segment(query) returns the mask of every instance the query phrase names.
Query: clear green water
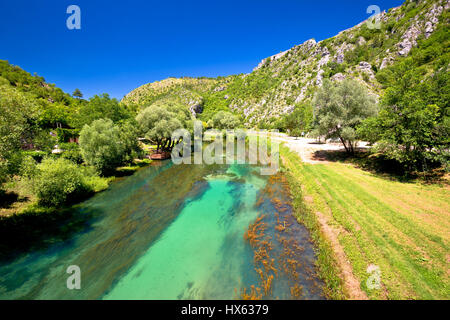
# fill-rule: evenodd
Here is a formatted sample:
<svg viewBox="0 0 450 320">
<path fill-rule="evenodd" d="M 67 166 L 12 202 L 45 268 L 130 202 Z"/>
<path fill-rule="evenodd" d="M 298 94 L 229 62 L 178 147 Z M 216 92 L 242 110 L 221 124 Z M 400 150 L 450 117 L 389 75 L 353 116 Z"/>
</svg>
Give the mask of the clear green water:
<svg viewBox="0 0 450 320">
<path fill-rule="evenodd" d="M 11 259 L 0 264 L 0 298 L 7 299 L 228 299 L 239 298 L 242 290 L 258 283 L 252 247 L 244 239 L 244 234 L 251 223 L 261 214 L 268 216 L 265 220 L 269 227 L 275 226 L 274 209 L 269 195 L 262 193 L 269 180 L 258 174 L 258 168 L 240 165 L 225 166 L 172 166 L 168 161 L 162 165 L 146 168 L 129 177 L 117 182 L 108 190 L 79 205 L 74 213 L 78 223 L 71 221 L 61 224 L 61 231 L 71 234 L 65 239 L 49 237 L 42 246 L 18 253 Z M 300 283 L 303 288 L 302 299 L 322 299 L 320 284 L 315 275 L 314 268 L 315 255 L 307 231 L 293 220 L 289 220 L 292 225 L 287 236 L 302 248 L 295 259 L 303 261 L 298 268 L 300 276 L 294 280 L 280 272 L 274 282 L 271 294 L 263 297 L 287 299 L 292 298 L 289 289 L 294 281 Z M 78 265 L 81 270 L 81 290 L 70 290 L 65 286 L 68 275 L 65 271 L 69 265 Z M 283 212 L 287 220 L 292 219 L 288 197 L 278 191 L 277 196 L 289 210 Z M 274 241 L 274 256 L 283 249 Z M 274 229 L 267 228 L 273 238 L 277 238 Z"/>
</svg>

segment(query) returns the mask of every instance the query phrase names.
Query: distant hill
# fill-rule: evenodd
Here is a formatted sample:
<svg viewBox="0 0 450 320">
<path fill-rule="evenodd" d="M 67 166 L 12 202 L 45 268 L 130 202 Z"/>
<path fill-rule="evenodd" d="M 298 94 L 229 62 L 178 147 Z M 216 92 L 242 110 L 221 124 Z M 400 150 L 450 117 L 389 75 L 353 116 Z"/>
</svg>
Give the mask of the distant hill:
<svg viewBox="0 0 450 320">
<path fill-rule="evenodd" d="M 73 98 L 55 85 L 47 83 L 44 78 L 37 75 L 33 75 L 17 66 L 11 65 L 8 61 L 0 60 L 0 84 L 8 85 L 19 91 L 33 95 L 37 99 L 42 99 L 52 103 L 56 102 L 66 104 L 70 104 L 73 102 Z"/>
<path fill-rule="evenodd" d="M 262 60 L 251 73 L 214 79 L 172 78 L 142 86 L 134 90 L 124 97 L 123 102 L 127 104 L 136 104 L 142 107 L 162 98 L 182 101 L 200 119 L 207 120 L 219 110 L 228 110 L 241 116 L 247 126 L 256 126 L 264 122 L 273 124 L 280 115 L 292 112 L 296 105 L 311 101 L 315 92 L 326 78 L 338 81 L 348 77 L 357 79 L 362 83 L 375 95 L 380 95 L 388 84 L 389 68 L 408 56 L 415 55 L 417 66 L 428 71 L 423 73 L 424 78 L 433 73 L 445 61 L 448 69 L 449 47 L 449 14 L 450 0 L 407 0 L 402 6 L 380 13 L 381 29 L 370 29 L 365 21 L 352 28 L 343 31 L 331 38 L 318 42 L 311 39 L 288 50 Z"/>
</svg>

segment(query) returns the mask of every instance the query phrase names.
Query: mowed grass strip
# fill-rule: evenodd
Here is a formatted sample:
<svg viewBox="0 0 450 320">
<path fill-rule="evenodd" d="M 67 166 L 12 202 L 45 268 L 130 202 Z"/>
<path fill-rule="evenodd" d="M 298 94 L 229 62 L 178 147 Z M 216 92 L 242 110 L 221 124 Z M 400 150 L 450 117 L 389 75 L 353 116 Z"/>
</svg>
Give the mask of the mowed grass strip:
<svg viewBox="0 0 450 320">
<path fill-rule="evenodd" d="M 339 241 L 352 265 L 354 274 L 360 281 L 361 288 L 371 299 L 449 299 L 449 241 L 450 193 L 447 186 L 415 184 L 392 181 L 364 171 L 347 164 L 337 163 L 312 165 L 302 163 L 298 155 L 283 146 L 281 150 L 285 166 L 291 176 L 301 184 L 305 195 L 312 198 L 309 205 L 312 212 L 320 212 L 328 217 L 329 224 L 339 231 Z M 365 285 L 369 275 L 366 268 L 372 264 L 378 266 L 381 271 L 381 288 L 371 290 Z"/>
</svg>

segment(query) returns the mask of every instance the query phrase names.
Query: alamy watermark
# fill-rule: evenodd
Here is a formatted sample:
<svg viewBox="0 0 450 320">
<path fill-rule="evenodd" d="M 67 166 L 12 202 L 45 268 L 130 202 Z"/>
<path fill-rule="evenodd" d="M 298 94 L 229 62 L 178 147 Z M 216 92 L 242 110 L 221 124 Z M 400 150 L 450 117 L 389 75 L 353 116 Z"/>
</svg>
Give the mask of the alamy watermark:
<svg viewBox="0 0 450 320">
<path fill-rule="evenodd" d="M 372 265 L 369 265 L 366 271 L 370 275 L 367 280 L 366 283 L 367 288 L 370 290 L 380 289 L 381 287 L 381 271 L 379 267 L 379 266 L 371 264 Z"/>
<path fill-rule="evenodd" d="M 71 275 L 67 278 L 66 285 L 69 290 L 72 290 L 77 289 L 77 290 L 81 289 L 81 271 L 79 266 L 75 265 L 72 265 L 67 268 L 66 272 Z"/>
<path fill-rule="evenodd" d="M 81 28 L 81 10 L 79 6 L 75 5 L 71 5 L 67 7 L 66 13 L 71 15 L 67 18 L 66 23 L 66 25 L 69 30 L 75 30 L 73 29 L 80 30 Z"/>
<path fill-rule="evenodd" d="M 367 27 L 372 30 L 375 29 L 381 29 L 381 10 L 379 6 L 377 5 L 371 5 L 367 8 L 366 13 L 368 14 L 372 14 L 368 19 L 366 22 Z"/>
</svg>

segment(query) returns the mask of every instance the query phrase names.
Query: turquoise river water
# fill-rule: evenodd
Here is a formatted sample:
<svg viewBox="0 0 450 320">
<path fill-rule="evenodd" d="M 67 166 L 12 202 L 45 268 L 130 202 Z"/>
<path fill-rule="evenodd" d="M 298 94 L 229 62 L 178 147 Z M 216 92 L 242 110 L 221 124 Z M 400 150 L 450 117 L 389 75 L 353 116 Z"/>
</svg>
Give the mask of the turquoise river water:
<svg viewBox="0 0 450 320">
<path fill-rule="evenodd" d="M 16 252 L 0 262 L 0 299 L 236 299 L 254 297 L 266 299 L 323 299 L 322 285 L 315 272 L 315 254 L 307 230 L 293 218 L 288 185 L 281 174 L 267 177 L 259 175 L 259 167 L 243 165 L 172 165 L 169 160 L 140 170 L 132 176 L 120 179 L 107 190 L 76 206 L 71 213 L 71 217 L 58 225 L 58 230 L 66 236 L 48 235 L 39 245 Z M 81 274 L 81 289 L 69 290 L 65 284 L 70 275 L 65 272 L 70 265 L 80 266 Z"/>
</svg>

